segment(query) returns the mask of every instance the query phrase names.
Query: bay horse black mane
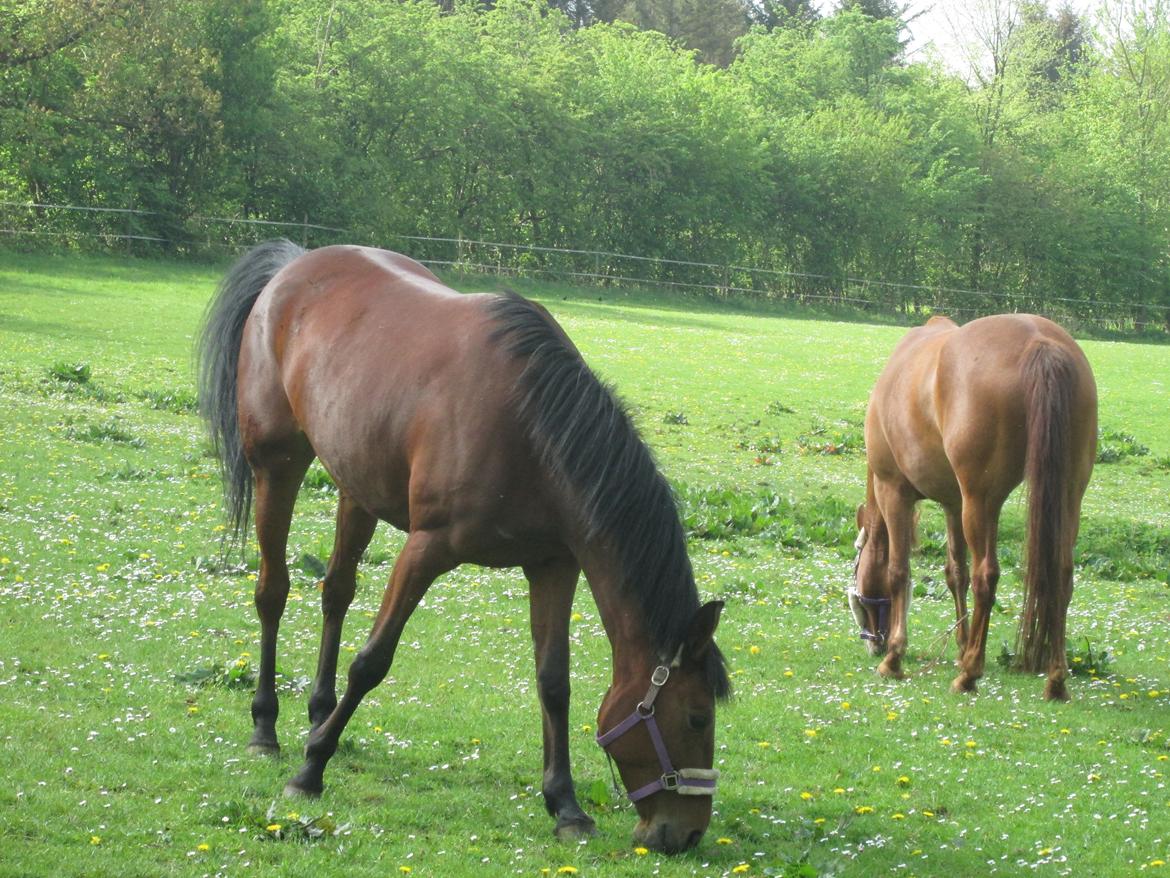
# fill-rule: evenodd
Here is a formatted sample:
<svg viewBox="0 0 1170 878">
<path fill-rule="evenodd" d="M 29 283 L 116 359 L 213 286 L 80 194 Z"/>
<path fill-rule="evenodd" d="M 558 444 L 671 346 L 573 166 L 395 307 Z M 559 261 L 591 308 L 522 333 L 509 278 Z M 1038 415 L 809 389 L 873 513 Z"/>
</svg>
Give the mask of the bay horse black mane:
<svg viewBox="0 0 1170 878">
<path fill-rule="evenodd" d="M 593 373 L 570 342 L 539 306 L 509 291 L 490 306 L 499 327 L 493 335 L 515 356 L 528 362 L 516 388 L 516 402 L 522 420 L 544 466 L 567 486 L 579 501 L 581 521 L 589 538 L 609 540 L 621 562 L 624 588 L 638 602 L 652 646 L 668 662 L 687 634 L 687 627 L 700 605 L 675 497 L 617 395 Z M 730 697 L 730 684 L 722 654 L 713 645 L 707 656 L 706 677 L 717 699 Z"/>
</svg>

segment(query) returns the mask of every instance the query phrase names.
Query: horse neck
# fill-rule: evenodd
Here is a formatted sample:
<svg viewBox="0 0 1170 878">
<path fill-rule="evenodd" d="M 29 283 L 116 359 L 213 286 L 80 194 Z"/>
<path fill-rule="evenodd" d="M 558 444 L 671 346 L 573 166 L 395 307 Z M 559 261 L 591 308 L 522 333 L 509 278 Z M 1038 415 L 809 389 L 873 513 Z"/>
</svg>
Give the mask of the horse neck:
<svg viewBox="0 0 1170 878">
<path fill-rule="evenodd" d="M 641 608 L 624 583 L 624 572 L 615 551 L 604 539 L 594 539 L 582 546 L 576 553 L 589 586 L 611 646 L 613 661 L 613 679 L 615 683 L 624 680 L 647 678 L 650 672 L 663 658 L 655 653 L 651 637 L 645 625 Z"/>
</svg>

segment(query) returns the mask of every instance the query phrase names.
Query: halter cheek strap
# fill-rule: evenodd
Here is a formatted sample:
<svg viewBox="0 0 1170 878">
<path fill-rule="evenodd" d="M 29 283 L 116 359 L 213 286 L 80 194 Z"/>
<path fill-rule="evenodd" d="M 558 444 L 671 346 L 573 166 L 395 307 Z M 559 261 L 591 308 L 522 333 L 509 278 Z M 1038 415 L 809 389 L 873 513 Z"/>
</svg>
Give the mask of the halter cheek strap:
<svg viewBox="0 0 1170 878">
<path fill-rule="evenodd" d="M 597 742 L 604 749 L 639 724 L 644 723 L 659 760 L 663 774 L 649 783 L 627 793 L 630 802 L 636 802 L 660 791 L 672 791 L 681 795 L 710 796 L 714 793 L 719 773 L 717 769 L 674 768 L 655 718 L 654 701 L 669 677 L 670 668 L 665 665 L 659 665 L 653 670 L 650 686 L 645 697 L 628 717 L 608 732 L 597 735 Z"/>
</svg>

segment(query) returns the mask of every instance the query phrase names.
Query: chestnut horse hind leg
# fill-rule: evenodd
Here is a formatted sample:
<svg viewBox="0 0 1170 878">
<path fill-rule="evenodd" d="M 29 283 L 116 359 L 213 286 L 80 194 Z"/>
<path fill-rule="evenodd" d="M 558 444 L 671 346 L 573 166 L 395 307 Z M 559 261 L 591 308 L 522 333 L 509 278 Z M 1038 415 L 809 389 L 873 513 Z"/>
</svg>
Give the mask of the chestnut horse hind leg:
<svg viewBox="0 0 1170 878">
<path fill-rule="evenodd" d="M 457 565 L 443 532 L 417 530 L 411 531 L 394 566 L 383 600 L 368 640 L 355 657 L 349 669 L 347 687 L 336 707 L 309 736 L 305 749 L 305 761 L 300 771 L 285 787 L 285 795 L 319 795 L 323 788 L 323 776 L 326 765 L 336 750 L 340 736 L 364 696 L 384 679 L 389 670 L 405 624 L 434 579 Z"/>
<path fill-rule="evenodd" d="M 548 813 L 556 819 L 555 834 L 564 841 L 594 834 L 595 822 L 583 812 L 576 797 L 570 766 L 568 722 L 570 698 L 569 651 L 569 626 L 572 604 L 580 571 L 576 561 L 567 560 L 523 569 L 530 584 L 530 624 L 535 651 L 537 684 L 542 713 L 543 748 L 543 773 L 542 792 Z"/>
<path fill-rule="evenodd" d="M 341 635 L 345 616 L 355 594 L 357 567 L 376 530 L 377 518 L 355 503 L 349 496 L 341 492 L 336 516 L 335 541 L 322 586 L 322 605 L 323 621 L 317 671 L 308 710 L 311 729 L 315 729 L 322 724 L 336 706 L 336 673 Z"/>
<path fill-rule="evenodd" d="M 252 704 L 253 734 L 247 748 L 250 753 L 274 754 L 280 751 L 275 726 L 278 713 L 278 702 L 275 690 L 275 664 L 278 627 L 285 608 L 289 589 L 289 576 L 286 557 L 287 543 L 293 507 L 300 484 L 312 458 L 311 450 L 299 448 L 271 456 L 280 463 L 273 467 L 252 463 L 255 479 L 255 524 L 260 553 L 260 568 L 255 589 L 255 604 L 261 625 L 261 650 L 257 686 Z"/>
<path fill-rule="evenodd" d="M 971 585 L 975 596 L 966 646 L 959 659 L 960 672 L 952 683 L 951 689 L 955 692 L 975 692 L 977 680 L 984 674 L 985 652 L 991 611 L 995 604 L 1000 571 L 997 554 L 998 521 L 1003 499 L 990 499 L 983 493 L 974 493 L 965 487 L 963 491 L 962 520 L 963 532 L 972 554 Z"/>
</svg>

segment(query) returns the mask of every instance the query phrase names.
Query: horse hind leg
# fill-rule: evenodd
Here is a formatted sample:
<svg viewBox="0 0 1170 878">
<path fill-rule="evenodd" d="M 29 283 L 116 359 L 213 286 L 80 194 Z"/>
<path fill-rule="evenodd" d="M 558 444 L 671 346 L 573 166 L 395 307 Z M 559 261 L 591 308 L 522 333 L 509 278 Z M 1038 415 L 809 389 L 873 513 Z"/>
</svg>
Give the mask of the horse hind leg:
<svg viewBox="0 0 1170 878">
<path fill-rule="evenodd" d="M 952 683 L 951 689 L 955 692 L 976 692 L 976 681 L 983 675 L 991 611 L 995 604 L 1000 571 L 997 555 L 997 544 L 999 504 L 981 503 L 964 495 L 962 520 L 964 534 L 972 552 L 973 560 L 971 578 L 974 600 L 967 645 L 960 658 L 960 672 Z"/>
<path fill-rule="evenodd" d="M 336 673 L 340 640 L 345 616 L 355 594 L 357 567 L 376 530 L 377 519 L 342 493 L 339 499 L 336 520 L 334 547 L 322 585 L 322 604 L 323 622 L 316 678 L 308 709 L 311 728 L 315 729 L 322 724 L 336 706 Z"/>
<path fill-rule="evenodd" d="M 568 723 L 570 698 L 569 651 L 569 626 L 572 604 L 580 570 L 575 562 L 567 561 L 523 568 L 530 585 L 530 624 L 535 653 L 537 686 L 542 715 L 543 749 L 543 773 L 542 792 L 547 812 L 556 819 L 554 834 L 562 840 L 571 840 L 594 834 L 596 827 L 594 821 L 583 812 L 576 798 L 570 764 Z"/>
<path fill-rule="evenodd" d="M 255 589 L 255 603 L 261 626 L 260 662 L 256 689 L 251 708 L 254 726 L 253 734 L 247 748 L 250 753 L 275 754 L 280 751 L 275 728 L 278 713 L 278 701 L 275 689 L 275 671 L 277 632 L 286 605 L 289 588 L 289 577 L 286 555 L 292 512 L 299 487 L 313 455 L 305 447 L 266 458 L 278 462 L 272 465 L 253 465 L 255 481 L 255 525 L 260 554 L 260 568 Z"/>
</svg>

